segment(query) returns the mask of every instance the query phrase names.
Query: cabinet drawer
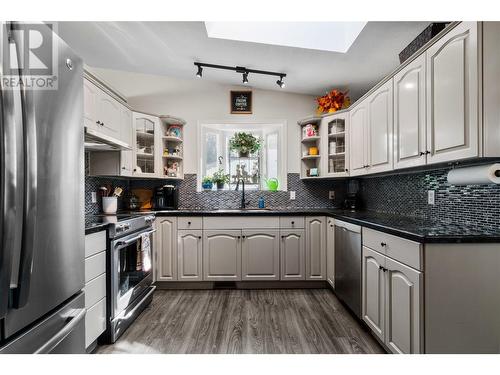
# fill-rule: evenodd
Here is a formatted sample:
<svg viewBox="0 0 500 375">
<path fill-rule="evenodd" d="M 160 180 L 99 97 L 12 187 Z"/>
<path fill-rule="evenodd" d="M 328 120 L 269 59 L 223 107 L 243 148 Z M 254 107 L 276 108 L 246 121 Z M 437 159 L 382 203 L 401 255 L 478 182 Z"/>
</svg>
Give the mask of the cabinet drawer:
<svg viewBox="0 0 500 375">
<path fill-rule="evenodd" d="M 85 285 L 84 289 L 85 293 L 85 304 L 86 308 L 89 308 L 106 296 L 106 274 L 102 274 Z"/>
<path fill-rule="evenodd" d="M 197 229 L 202 229 L 202 224 L 203 220 L 202 217 L 179 217 L 178 220 L 178 229 L 194 229 L 199 230 Z"/>
<path fill-rule="evenodd" d="M 281 216 L 280 219 L 280 228 L 288 229 L 289 228 L 297 228 L 301 229 L 305 227 L 305 218 L 302 216 Z"/>
<path fill-rule="evenodd" d="M 101 252 L 85 259 L 85 283 L 87 283 L 101 274 L 105 273 L 106 269 L 106 252 Z"/>
<path fill-rule="evenodd" d="M 104 298 L 88 309 L 85 318 L 85 344 L 86 348 L 90 346 L 106 329 L 106 299 Z"/>
<path fill-rule="evenodd" d="M 422 271 L 423 265 L 423 259 L 422 244 L 395 236 L 367 228 L 363 228 L 363 245 L 409 266 Z"/>
<path fill-rule="evenodd" d="M 254 229 L 279 228 L 279 216 L 254 216 L 250 217 L 236 216 L 227 216 L 223 217 L 203 217 L 203 230 L 218 229 Z"/>
<path fill-rule="evenodd" d="M 105 230 L 99 232 L 93 233 L 85 236 L 85 257 L 91 256 L 99 252 L 106 250 L 106 235 L 107 231 Z"/>
</svg>

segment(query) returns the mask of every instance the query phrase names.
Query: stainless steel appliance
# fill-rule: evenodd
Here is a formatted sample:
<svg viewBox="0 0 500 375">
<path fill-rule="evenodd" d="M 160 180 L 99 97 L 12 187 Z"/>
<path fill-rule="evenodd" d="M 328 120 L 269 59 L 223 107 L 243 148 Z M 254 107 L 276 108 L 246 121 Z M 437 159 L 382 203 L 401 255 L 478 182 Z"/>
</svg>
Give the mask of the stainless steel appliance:
<svg viewBox="0 0 500 375">
<path fill-rule="evenodd" d="M 0 93 L 0 329 L 0 353 L 85 353 L 84 321 L 85 311 L 83 291 L 84 281 L 84 229 L 83 102 L 82 60 L 44 24 L 36 24 L 45 41 L 50 38 L 52 45 L 43 43 L 40 47 L 44 53 L 58 52 L 53 56 L 57 69 L 57 89 L 45 90 L 28 88 L 29 72 L 26 62 L 14 70 L 11 65 L 12 59 L 20 60 L 23 53 L 23 37 L 34 24 L 0 23 L 3 47 L 1 51 L 11 50 L 10 57 L 3 55 L 0 67 L 2 86 Z M 22 84 L 8 88 L 3 83 L 13 72 L 17 75 L 14 81 Z"/>
<path fill-rule="evenodd" d="M 154 215 L 143 215 L 133 216 L 124 216 L 118 217 L 118 222 L 109 227 L 110 249 L 108 260 L 108 302 L 107 306 L 108 316 L 108 323 L 105 338 L 108 343 L 114 343 L 118 338 L 145 308 L 151 302 L 154 291 L 152 269 L 153 235 L 155 231 L 152 225 L 154 221 Z"/>
<path fill-rule="evenodd" d="M 173 185 L 165 185 L 155 189 L 154 196 L 154 208 L 157 210 L 170 210 L 178 208 L 178 192 L 177 188 Z"/>
<path fill-rule="evenodd" d="M 361 230 L 360 226 L 337 220 L 335 220 L 335 293 L 358 317 L 361 317 L 361 275 L 362 253 Z"/>
</svg>

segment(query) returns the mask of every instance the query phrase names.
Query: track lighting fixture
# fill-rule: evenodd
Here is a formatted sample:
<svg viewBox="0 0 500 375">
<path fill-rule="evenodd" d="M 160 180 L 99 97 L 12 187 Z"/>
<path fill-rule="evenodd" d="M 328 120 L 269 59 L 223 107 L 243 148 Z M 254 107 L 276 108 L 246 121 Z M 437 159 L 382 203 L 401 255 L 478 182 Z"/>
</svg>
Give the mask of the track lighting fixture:
<svg viewBox="0 0 500 375">
<path fill-rule="evenodd" d="M 250 69 L 245 68 L 247 67 L 237 66 L 235 67 L 203 63 L 199 62 L 194 62 L 194 64 L 198 69 L 196 76 L 200 78 L 202 77 L 202 68 L 210 68 L 227 70 L 231 70 L 242 74 L 242 80 L 243 84 L 248 84 L 248 73 L 276 76 L 280 78 L 276 82 L 280 88 L 285 88 L 284 78 L 287 75 L 284 73 L 276 72 L 260 70 Z"/>
<path fill-rule="evenodd" d="M 284 88 L 285 87 L 285 83 L 283 79 L 284 77 L 285 76 L 280 76 L 280 79 L 276 81 L 277 85 L 281 88 Z"/>
</svg>

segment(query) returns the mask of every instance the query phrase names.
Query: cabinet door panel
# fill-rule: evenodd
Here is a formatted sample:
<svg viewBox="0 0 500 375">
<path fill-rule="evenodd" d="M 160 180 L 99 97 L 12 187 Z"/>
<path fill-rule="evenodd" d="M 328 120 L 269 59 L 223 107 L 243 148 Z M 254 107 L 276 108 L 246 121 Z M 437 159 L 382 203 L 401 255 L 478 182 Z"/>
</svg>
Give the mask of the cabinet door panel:
<svg viewBox="0 0 500 375">
<path fill-rule="evenodd" d="M 280 250 L 281 276 L 281 280 L 305 280 L 305 230 L 280 230 L 281 240 Z"/>
<path fill-rule="evenodd" d="M 326 217 L 308 217 L 306 220 L 306 280 L 326 280 Z"/>
<path fill-rule="evenodd" d="M 97 118 L 97 96 L 99 89 L 93 84 L 86 79 L 84 79 L 84 88 L 83 92 L 84 98 L 84 126 L 92 129 L 100 131 L 100 126 L 96 124 Z"/>
<path fill-rule="evenodd" d="M 392 169 L 393 113 L 392 80 L 390 80 L 378 89 L 367 99 L 369 111 L 368 120 L 368 159 L 367 163 L 370 167 L 368 172 L 373 173 L 385 171 Z"/>
<path fill-rule="evenodd" d="M 395 353 L 411 354 L 416 353 L 421 353 L 421 322 L 422 316 L 421 312 L 422 302 L 421 290 L 422 274 L 415 270 L 389 258 L 386 258 L 386 265 L 388 275 L 386 293 L 386 337 L 385 342 L 389 349 Z"/>
<path fill-rule="evenodd" d="M 335 237 L 334 218 L 327 218 L 327 239 L 326 243 L 327 249 L 327 280 L 332 287 L 334 287 L 335 271 Z"/>
<path fill-rule="evenodd" d="M 263 231 L 242 231 L 242 280 L 279 280 L 279 230 L 267 230 Z"/>
<path fill-rule="evenodd" d="M 349 136 L 350 145 L 349 149 L 350 155 L 350 175 L 359 175 L 367 173 L 366 172 L 366 138 L 367 111 L 364 103 L 361 103 L 353 109 L 350 116 L 350 138 Z"/>
<path fill-rule="evenodd" d="M 386 263 L 384 256 L 363 246 L 362 271 L 362 318 L 372 330 L 374 334 L 384 341 L 385 331 L 385 275 L 384 268 Z"/>
<path fill-rule="evenodd" d="M 178 281 L 195 281 L 202 280 L 202 230 L 178 230 Z"/>
<path fill-rule="evenodd" d="M 103 133 L 112 137 L 116 139 L 126 141 L 128 135 L 124 135 L 120 132 L 121 128 L 120 123 L 122 118 L 121 109 L 121 105 L 117 101 L 107 94 L 101 91 L 97 97 L 98 102 L 97 106 L 98 120 L 102 122 L 101 128 Z"/>
<path fill-rule="evenodd" d="M 232 280 L 234 281 L 241 280 L 241 230 L 205 230 L 203 237 L 203 268 L 204 280 Z"/>
<path fill-rule="evenodd" d="M 176 217 L 163 217 L 156 219 L 157 233 L 155 233 L 156 237 L 157 270 L 156 272 L 158 281 L 173 281 L 177 280 L 177 232 Z"/>
<path fill-rule="evenodd" d="M 394 76 L 394 169 L 403 168 L 421 165 L 425 164 L 426 159 L 425 154 L 426 149 L 425 106 L 425 54 L 423 54 Z"/>
<path fill-rule="evenodd" d="M 477 24 L 472 22 L 463 22 L 426 51 L 427 61 L 427 147 L 430 153 L 427 159 L 428 163 L 434 163 L 479 156 L 478 135 L 479 130 L 478 113 L 478 102 L 477 29 Z"/>
</svg>

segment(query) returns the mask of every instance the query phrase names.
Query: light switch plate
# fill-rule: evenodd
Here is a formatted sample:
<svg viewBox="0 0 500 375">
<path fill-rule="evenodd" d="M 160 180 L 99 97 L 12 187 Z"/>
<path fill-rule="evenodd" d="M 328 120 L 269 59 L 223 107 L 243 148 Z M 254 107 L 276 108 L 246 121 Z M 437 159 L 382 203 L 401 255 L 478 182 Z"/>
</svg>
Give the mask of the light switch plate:
<svg viewBox="0 0 500 375">
<path fill-rule="evenodd" d="M 329 191 L 329 199 L 331 200 L 335 200 L 335 191 Z"/>
<path fill-rule="evenodd" d="M 435 191 L 433 190 L 428 190 L 428 204 L 431 205 L 435 205 Z"/>
<path fill-rule="evenodd" d="M 97 203 L 97 199 L 96 192 L 91 192 L 91 202 L 93 203 Z"/>
<path fill-rule="evenodd" d="M 290 191 L 290 200 L 295 200 L 296 198 L 296 192 L 294 191 Z"/>
</svg>

